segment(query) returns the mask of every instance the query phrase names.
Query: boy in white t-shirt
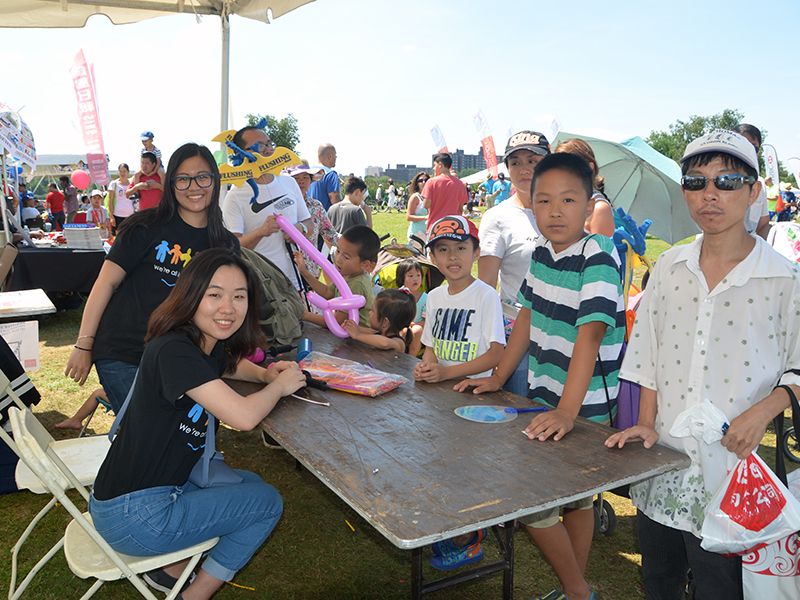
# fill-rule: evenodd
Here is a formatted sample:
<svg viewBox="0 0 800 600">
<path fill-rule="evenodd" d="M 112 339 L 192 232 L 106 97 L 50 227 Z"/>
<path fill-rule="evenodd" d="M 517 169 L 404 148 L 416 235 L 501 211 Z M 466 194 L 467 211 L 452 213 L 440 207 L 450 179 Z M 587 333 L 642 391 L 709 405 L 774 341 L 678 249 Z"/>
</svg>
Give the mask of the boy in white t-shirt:
<svg viewBox="0 0 800 600">
<path fill-rule="evenodd" d="M 435 382 L 456 378 L 488 376 L 501 359 L 505 342 L 501 305 L 497 292 L 485 283 L 474 278 L 471 273 L 472 266 L 479 256 L 479 238 L 474 224 L 460 215 L 452 215 L 441 219 L 433 225 L 427 246 L 431 260 L 447 280 L 447 284 L 433 290 L 427 296 L 427 316 L 421 342 L 427 347 L 421 361 L 415 368 L 414 375 L 418 381 Z"/>
</svg>

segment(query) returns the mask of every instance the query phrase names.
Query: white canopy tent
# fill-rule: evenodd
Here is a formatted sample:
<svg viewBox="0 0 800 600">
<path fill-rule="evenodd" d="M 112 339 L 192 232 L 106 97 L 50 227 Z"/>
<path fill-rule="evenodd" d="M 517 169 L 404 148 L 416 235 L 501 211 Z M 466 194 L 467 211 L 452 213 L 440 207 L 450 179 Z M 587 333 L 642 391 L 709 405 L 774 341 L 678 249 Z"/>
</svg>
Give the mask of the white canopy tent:
<svg viewBox="0 0 800 600">
<path fill-rule="evenodd" d="M 87 19 L 93 15 L 105 15 L 115 24 L 128 24 L 151 18 L 173 14 L 216 15 L 221 18 L 222 36 L 221 131 L 228 130 L 230 34 L 229 16 L 233 14 L 270 24 L 269 10 L 274 20 L 296 8 L 315 0 L 1 0 L 0 5 L 0 28 L 77 28 L 85 26 Z"/>
</svg>

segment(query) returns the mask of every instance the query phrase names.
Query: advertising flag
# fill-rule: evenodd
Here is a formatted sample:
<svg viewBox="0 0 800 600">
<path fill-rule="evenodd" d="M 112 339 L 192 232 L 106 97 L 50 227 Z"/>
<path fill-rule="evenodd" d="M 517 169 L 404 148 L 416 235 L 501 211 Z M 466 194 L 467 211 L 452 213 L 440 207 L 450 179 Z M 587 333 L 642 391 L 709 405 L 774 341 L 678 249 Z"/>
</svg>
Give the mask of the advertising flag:
<svg viewBox="0 0 800 600">
<path fill-rule="evenodd" d="M 437 152 L 442 153 L 449 153 L 449 151 L 444 137 L 442 132 L 440 128 L 437 124 L 430 130 Z"/>
<path fill-rule="evenodd" d="M 793 157 L 786 160 L 786 164 L 790 171 L 794 177 L 796 182 L 796 186 L 800 187 L 800 158 Z"/>
<path fill-rule="evenodd" d="M 77 107 L 81 130 L 86 151 L 92 181 L 99 185 L 108 185 L 109 179 L 100 123 L 93 67 L 87 64 L 83 51 L 81 49 L 76 55 L 70 70 L 77 99 Z M 102 156 L 102 160 L 98 160 L 98 155 Z"/>
<path fill-rule="evenodd" d="M 558 134 L 562 128 L 562 124 L 558 115 L 555 115 L 552 120 L 550 124 L 550 132 L 551 138 L 550 136 L 549 140 L 552 145 Z"/>
<path fill-rule="evenodd" d="M 764 151 L 766 178 L 772 178 L 772 185 L 780 185 L 780 179 L 777 152 L 773 146 L 768 144 L 763 144 L 762 147 Z"/>
<path fill-rule="evenodd" d="M 484 115 L 479 108 L 472 116 L 476 129 L 479 134 L 486 164 L 493 178 L 498 176 L 498 163 L 493 139 Z"/>
</svg>

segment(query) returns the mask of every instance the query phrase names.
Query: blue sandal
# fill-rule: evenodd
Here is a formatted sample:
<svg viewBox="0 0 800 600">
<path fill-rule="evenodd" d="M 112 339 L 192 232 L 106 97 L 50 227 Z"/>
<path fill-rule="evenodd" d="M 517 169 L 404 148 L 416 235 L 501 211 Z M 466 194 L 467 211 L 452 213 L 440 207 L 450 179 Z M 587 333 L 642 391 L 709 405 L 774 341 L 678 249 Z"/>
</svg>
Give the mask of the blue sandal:
<svg viewBox="0 0 800 600">
<path fill-rule="evenodd" d="M 488 536 L 488 529 L 481 529 L 476 532 L 476 536 L 465 546 L 456 546 L 454 543 L 452 538 L 440 541 L 432 544 L 431 547 L 434 556 L 445 556 L 462 552 L 466 548 L 476 543 L 479 543 Z"/>
<path fill-rule="evenodd" d="M 452 539 L 433 544 L 434 554 L 429 560 L 429 564 L 433 567 L 439 570 L 448 571 L 480 561 L 483 557 L 483 551 L 480 543 L 488 532 L 484 529 L 478 531 L 470 544 L 466 546 L 460 547 L 456 546 L 452 543 Z"/>
</svg>

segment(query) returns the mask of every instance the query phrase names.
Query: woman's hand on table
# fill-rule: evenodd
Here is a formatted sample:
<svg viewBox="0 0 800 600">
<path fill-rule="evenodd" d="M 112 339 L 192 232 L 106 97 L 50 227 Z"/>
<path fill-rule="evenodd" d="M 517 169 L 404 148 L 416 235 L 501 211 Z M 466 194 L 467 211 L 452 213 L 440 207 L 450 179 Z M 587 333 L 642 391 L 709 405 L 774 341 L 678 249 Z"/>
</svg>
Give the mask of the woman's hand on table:
<svg viewBox="0 0 800 600">
<path fill-rule="evenodd" d="M 265 383 L 270 384 L 277 378 L 279 374 L 288 369 L 293 367 L 297 367 L 297 363 L 289 361 L 280 361 L 271 364 L 265 371 Z"/>
<path fill-rule="evenodd" d="M 281 397 L 289 396 L 306 385 L 306 379 L 305 374 L 301 371 L 296 363 L 284 362 L 285 366 L 278 374 L 273 381 L 271 385 L 278 385 L 282 387 Z M 275 369 L 281 363 L 277 363 L 271 370 Z"/>
<path fill-rule="evenodd" d="M 83 386 L 87 379 L 92 367 L 92 354 L 91 350 L 81 350 L 75 347 L 70 355 L 65 371 L 65 376 L 74 380 L 78 385 Z"/>
</svg>

